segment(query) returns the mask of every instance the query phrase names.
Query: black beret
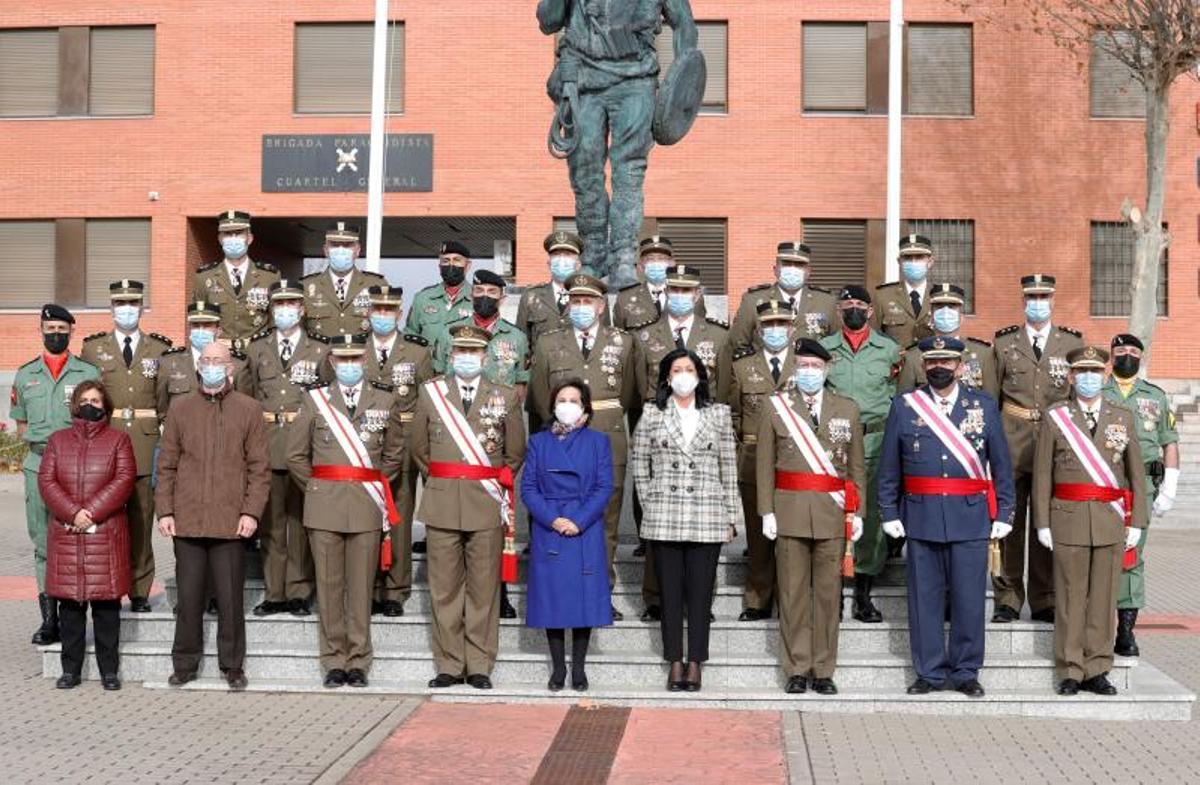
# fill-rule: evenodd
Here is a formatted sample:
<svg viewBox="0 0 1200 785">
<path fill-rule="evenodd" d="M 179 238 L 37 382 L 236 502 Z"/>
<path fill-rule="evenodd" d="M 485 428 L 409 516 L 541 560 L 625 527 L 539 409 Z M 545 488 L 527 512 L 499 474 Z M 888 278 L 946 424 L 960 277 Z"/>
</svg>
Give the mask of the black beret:
<svg viewBox="0 0 1200 785">
<path fill-rule="evenodd" d="M 456 254 L 469 258 L 471 255 L 469 249 L 462 243 L 456 240 L 446 240 L 441 243 L 439 252 L 439 256 L 451 254 Z"/>
<path fill-rule="evenodd" d="M 866 288 L 860 285 L 854 284 L 844 286 L 839 292 L 838 297 L 839 301 L 859 300 L 868 304 L 872 302 L 870 294 Z"/>
<path fill-rule="evenodd" d="M 816 357 L 828 362 L 832 359 L 830 353 L 816 340 L 806 337 L 802 337 L 795 342 L 795 354 L 798 356 L 809 356 Z"/>
<path fill-rule="evenodd" d="M 1112 340 L 1111 345 L 1112 348 L 1123 346 L 1133 346 L 1140 350 L 1144 350 L 1144 344 L 1138 337 L 1132 334 L 1124 333 L 1116 335 Z"/>
<path fill-rule="evenodd" d="M 491 270 L 483 269 L 474 271 L 473 280 L 474 285 L 491 285 L 498 286 L 502 288 L 506 285 L 504 278 Z"/>
<path fill-rule="evenodd" d="M 75 324 L 75 319 L 71 313 L 65 308 L 59 305 L 52 303 L 44 305 L 41 310 L 41 321 L 62 321 L 71 324 Z"/>
</svg>

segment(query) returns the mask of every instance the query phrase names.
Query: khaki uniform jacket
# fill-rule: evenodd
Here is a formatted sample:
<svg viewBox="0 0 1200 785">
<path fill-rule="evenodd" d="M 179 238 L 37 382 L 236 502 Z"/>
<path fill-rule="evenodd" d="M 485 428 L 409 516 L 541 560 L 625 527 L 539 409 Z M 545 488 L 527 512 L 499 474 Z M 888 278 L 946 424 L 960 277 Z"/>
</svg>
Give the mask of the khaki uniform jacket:
<svg viewBox="0 0 1200 785">
<path fill-rule="evenodd" d="M 231 389 L 217 397 L 195 392 L 179 398 L 173 403 L 166 419 L 158 463 L 158 481 L 154 498 L 158 517 L 175 516 L 176 536 L 226 539 L 237 539 L 238 516 L 247 515 L 260 520 L 269 495 L 270 474 L 265 427 L 259 405 L 248 396 Z"/>
<path fill-rule="evenodd" d="M 646 282 L 625 286 L 618 291 L 612 314 L 612 325 L 631 332 L 636 325 L 644 325 L 654 322 L 665 312 L 666 302 L 666 283 L 663 287 L 663 311 L 659 309 L 656 299 Z M 698 319 L 704 319 L 706 315 L 705 299 L 701 298 L 696 307 L 695 314 Z"/>
<path fill-rule="evenodd" d="M 833 295 L 824 289 L 807 285 L 800 290 L 799 301 L 794 307 L 796 314 L 794 322 L 797 327 L 796 337 L 807 337 L 818 340 L 836 331 L 840 324 Z M 752 342 L 757 326 L 757 306 L 772 299 L 785 303 L 788 296 L 775 284 L 771 283 L 751 287 L 742 298 L 731 328 L 729 340 L 734 348 L 739 348 Z"/>
<path fill-rule="evenodd" d="M 173 401 L 180 396 L 196 391 L 199 387 L 193 353 L 190 344 L 171 348 L 161 356 L 155 392 L 159 422 L 164 420 Z M 246 354 L 236 350 L 231 350 L 235 367 L 234 376 L 234 389 L 252 396 Z"/>
<path fill-rule="evenodd" d="M 921 311 L 914 314 L 911 300 L 906 286 L 901 282 L 891 282 L 877 286 L 873 304 L 874 309 L 871 324 L 873 328 L 897 341 L 900 346 L 906 347 L 913 342 L 934 334 L 932 323 L 932 308 L 929 299 L 930 285 L 926 282 L 925 293 L 921 301 Z"/>
<path fill-rule="evenodd" d="M 776 392 L 788 390 L 792 385 L 795 361 L 794 351 L 787 351 L 782 365 L 778 383 L 773 380 L 768 362 L 762 350 L 754 346 L 744 346 L 733 352 L 728 397 L 734 430 L 739 442 L 738 474 L 740 481 L 750 483 L 754 481 L 756 466 L 756 448 L 760 427 L 760 419 L 768 415 L 771 405 L 768 397 Z"/>
<path fill-rule="evenodd" d="M 328 269 L 307 275 L 300 279 L 305 291 L 305 330 L 331 338 L 341 335 L 362 333 L 370 330 L 369 314 L 370 306 L 368 287 L 387 285 L 384 276 L 355 268 L 350 274 L 344 302 L 339 302 L 331 275 Z"/>
<path fill-rule="evenodd" d="M 637 325 L 629 330 L 639 342 L 638 386 L 644 400 L 653 400 L 656 392 L 661 361 L 676 345 L 669 317 L 665 315 L 648 324 Z M 720 375 L 728 370 L 721 360 L 727 344 L 728 326 L 722 321 L 711 317 L 705 318 L 693 314 L 691 327 L 686 340 L 687 348 L 697 354 L 706 367 L 710 393 L 714 398 L 721 399 L 726 386 Z"/>
<path fill-rule="evenodd" d="M 1095 484 L 1057 425 L 1048 420 L 1043 422 L 1037 444 L 1032 483 L 1032 500 L 1033 520 L 1039 529 L 1049 526 L 1055 544 L 1097 547 L 1124 542 L 1124 522 L 1107 502 L 1076 502 L 1054 498 L 1054 483 Z M 1135 415 L 1127 409 L 1104 400 L 1101 405 L 1096 431 L 1090 438 L 1112 470 L 1121 488 L 1133 488 L 1134 498 L 1131 526 L 1144 529 L 1148 524 L 1147 485 L 1145 471 L 1137 436 Z M 1076 398 L 1052 405 L 1050 409 L 1068 407 L 1072 421 L 1087 435 L 1087 422 Z"/>
<path fill-rule="evenodd" d="M 767 412 L 760 418 L 757 453 L 757 494 L 759 515 L 775 513 L 780 536 L 820 539 L 836 539 L 845 537 L 844 512 L 827 492 L 781 490 L 775 488 L 775 470 L 812 473 L 816 470 L 806 462 L 789 434 L 785 423 L 771 402 L 766 400 Z M 857 488 L 860 500 L 866 499 L 866 475 L 862 431 L 857 404 L 852 399 L 838 395 L 827 389 L 822 393 L 819 426 L 814 433 L 840 478 L 852 481 Z M 811 428 L 809 409 L 798 390 L 786 392 L 790 408 Z"/>
<path fill-rule="evenodd" d="M 302 403 L 307 397 L 306 387 L 316 384 L 326 384 L 332 380 L 333 371 L 328 361 L 328 338 L 298 330 L 292 354 L 286 367 L 281 361 L 276 329 L 272 328 L 253 337 L 250 341 L 247 350 L 248 391 L 261 405 L 270 443 L 271 468 L 277 472 L 289 469 L 287 457 L 288 436 L 293 427 Z"/>
<path fill-rule="evenodd" d="M 434 407 L 431 386 L 434 380 L 445 378 L 450 405 L 462 412 L 462 401 L 456 380 L 452 377 L 437 377 L 429 382 L 421 385 L 410 436 L 411 458 L 425 477 L 425 484 L 416 518 L 427 525 L 442 529 L 462 531 L 480 531 L 501 526 L 500 507 L 480 482 L 428 477 L 430 462 L 466 463 L 465 458 L 451 435 L 450 425 L 442 420 Z M 488 381 L 480 375 L 470 409 L 466 414 L 467 422 L 481 441 L 493 467 L 508 466 L 515 476 L 523 464 L 526 446 L 526 435 L 518 396 L 514 388 Z"/>
<path fill-rule="evenodd" d="M 551 330 L 568 327 L 570 324 L 566 309 L 559 310 L 557 297 L 551 281 L 528 287 L 522 294 L 519 302 L 515 319 L 516 326 L 526 333 L 531 349 L 542 335 Z"/>
<path fill-rule="evenodd" d="M 965 347 L 962 359 L 962 373 L 959 379 L 962 384 L 971 389 L 986 392 L 999 402 L 1000 389 L 992 343 L 980 339 L 968 337 L 962 339 Z M 904 394 L 927 384 L 921 352 L 915 342 L 907 348 L 903 356 L 903 365 L 897 378 L 897 394 Z"/>
<path fill-rule="evenodd" d="M 573 327 L 549 332 L 540 340 L 534 352 L 531 370 L 527 404 L 544 422 L 550 422 L 553 416 L 553 403 L 549 397 L 555 385 L 572 378 L 580 378 L 590 386 L 594 413 L 588 427 L 610 436 L 614 467 L 623 467 L 627 464 L 628 446 L 623 411 L 641 405 L 637 378 L 638 346 L 631 335 L 615 327 L 600 326 L 587 360 L 583 358 Z"/>
<path fill-rule="evenodd" d="M 399 404 L 403 422 L 411 423 L 420 385 L 434 376 L 431 354 L 427 341 L 419 335 L 397 333 L 386 362 L 381 366 L 377 347 L 373 337 L 368 338 L 365 359 L 365 376 L 367 380 L 391 386 Z"/>
<path fill-rule="evenodd" d="M 97 367 L 112 400 L 113 410 L 110 426 L 129 435 L 136 459 L 138 476 L 146 476 L 152 473 L 154 449 L 159 439 L 159 413 L 157 409 L 157 382 L 160 372 L 160 359 L 171 347 L 170 340 L 160 335 L 142 332 L 139 337 L 131 365 L 127 368 L 122 355 L 123 347 L 113 333 L 103 332 L 84 338 L 80 358 Z"/>
<path fill-rule="evenodd" d="M 268 324 L 270 316 L 269 287 L 281 278 L 276 266 L 251 260 L 240 293 L 235 293 L 224 259 L 199 267 L 194 277 L 193 296 L 219 305 L 221 309 L 221 329 L 224 337 L 233 340 L 235 348 L 243 349 L 245 340 Z"/>
<path fill-rule="evenodd" d="M 311 476 L 314 465 L 350 465 L 350 461 L 335 437 L 332 424 L 319 414 L 306 389 L 299 413 L 287 436 L 287 466 L 295 482 L 304 489 L 304 527 L 344 534 L 365 533 L 382 529 L 382 512 L 360 482 L 315 479 Z M 349 414 L 338 382 L 319 388 L 328 391 L 332 408 L 348 416 L 356 429 L 351 438 L 358 438 L 365 447 L 374 468 L 381 471 L 390 483 L 398 476 L 404 457 L 404 435 L 399 408 L 390 386 L 365 382 L 361 383 L 354 415 Z"/>
<path fill-rule="evenodd" d="M 1067 352 L 1084 345 L 1081 334 L 1069 328 L 1052 326 L 1040 360 L 1036 358 L 1024 324 L 1005 328 L 997 332 L 994 347 L 996 370 L 1001 392 L 1002 421 L 1016 473 L 1031 472 L 1040 423 L 1049 405 L 1066 399 L 1069 391 Z M 1020 407 L 1029 413 L 1027 417 L 1019 417 L 1006 410 L 1012 406 Z"/>
</svg>

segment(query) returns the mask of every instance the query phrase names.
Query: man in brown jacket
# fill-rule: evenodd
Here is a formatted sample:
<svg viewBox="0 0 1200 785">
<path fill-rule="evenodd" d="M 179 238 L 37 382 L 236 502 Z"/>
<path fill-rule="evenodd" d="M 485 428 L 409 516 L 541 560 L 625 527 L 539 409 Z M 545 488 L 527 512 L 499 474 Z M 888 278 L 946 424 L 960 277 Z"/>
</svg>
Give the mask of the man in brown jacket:
<svg viewBox="0 0 1200 785">
<path fill-rule="evenodd" d="M 166 419 L 158 463 L 158 481 L 155 498 L 160 533 L 174 539 L 178 596 L 171 686 L 181 686 L 197 678 L 203 651 L 203 616 L 207 578 L 210 573 L 218 607 L 218 664 L 231 690 L 244 690 L 245 624 L 243 602 L 245 551 L 242 540 L 253 536 L 267 500 L 270 486 L 266 433 L 259 403 L 232 388 L 235 367 L 228 347 L 214 342 L 201 351 L 199 369 L 201 389 L 175 400 Z"/>
<path fill-rule="evenodd" d="M 511 514 L 512 481 L 524 461 L 526 442 L 518 394 L 513 387 L 490 381 L 481 374 L 490 332 L 471 324 L 452 327 L 449 373 L 421 385 L 409 442 L 413 460 L 427 480 L 416 517 L 426 525 L 428 570 L 433 615 L 432 648 L 438 673 L 428 687 L 445 688 L 465 681 L 477 689 L 491 689 L 490 674 L 498 652 L 501 558 L 504 542 L 504 523 Z"/>
<path fill-rule="evenodd" d="M 1145 467 L 1142 459 L 1134 412 L 1104 399 L 1102 394 L 1107 375 L 1108 351 L 1088 345 L 1069 351 L 1071 393 L 1067 400 L 1050 405 L 1039 434 L 1033 463 L 1032 504 L 1039 542 L 1053 553 L 1055 604 L 1055 662 L 1060 682 L 1057 688 L 1059 695 L 1076 695 L 1081 689 L 1100 695 L 1116 695 L 1116 689 L 1106 678 L 1113 664 L 1117 597 L 1124 552 L 1135 549 L 1148 522 Z"/>
<path fill-rule="evenodd" d="M 380 552 L 381 532 L 398 521 L 390 489 L 403 464 L 404 437 L 399 405 L 390 385 L 364 381 L 365 335 L 339 335 L 330 340 L 329 353 L 336 380 L 327 386 L 315 386 L 307 391 L 287 440 L 287 464 L 294 480 L 305 492 L 303 523 L 308 532 L 315 567 L 320 624 L 320 656 L 325 688 L 365 687 L 373 656 L 370 628 L 371 599 Z"/>
</svg>

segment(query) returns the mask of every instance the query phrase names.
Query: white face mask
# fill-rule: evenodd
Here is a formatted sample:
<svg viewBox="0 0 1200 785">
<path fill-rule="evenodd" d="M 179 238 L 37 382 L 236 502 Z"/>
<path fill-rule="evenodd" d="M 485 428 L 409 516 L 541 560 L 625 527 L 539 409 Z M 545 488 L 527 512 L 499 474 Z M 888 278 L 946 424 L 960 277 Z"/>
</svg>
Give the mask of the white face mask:
<svg viewBox="0 0 1200 785">
<path fill-rule="evenodd" d="M 577 424 L 583 414 L 583 408 L 579 403 L 572 401 L 561 401 L 556 403 L 554 412 L 557 421 L 566 426 L 572 426 Z"/>
<path fill-rule="evenodd" d="M 674 375 L 671 379 L 671 386 L 674 393 L 682 397 L 692 394 L 698 385 L 698 378 L 696 374 L 689 372 L 681 372 Z"/>
</svg>

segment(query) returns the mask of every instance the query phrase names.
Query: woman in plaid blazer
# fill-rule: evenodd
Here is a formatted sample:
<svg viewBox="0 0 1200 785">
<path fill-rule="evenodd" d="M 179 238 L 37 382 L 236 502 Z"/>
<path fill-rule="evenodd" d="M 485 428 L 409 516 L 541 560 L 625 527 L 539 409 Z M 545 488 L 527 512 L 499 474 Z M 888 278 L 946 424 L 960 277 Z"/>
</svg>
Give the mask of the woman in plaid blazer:
<svg viewBox="0 0 1200 785">
<path fill-rule="evenodd" d="M 662 358 L 654 406 L 647 406 L 635 430 L 631 455 L 635 485 L 644 509 L 641 536 L 653 543 L 652 552 L 661 592 L 661 623 L 664 659 L 670 663 L 668 690 L 699 691 L 701 684 L 701 663 L 708 659 L 709 613 L 721 545 L 735 537 L 743 515 L 737 487 L 735 441 L 729 406 L 712 402 L 705 365 L 693 352 L 678 348 Z M 685 672 L 682 650 L 683 607 L 688 613 L 688 664 Z"/>
</svg>

